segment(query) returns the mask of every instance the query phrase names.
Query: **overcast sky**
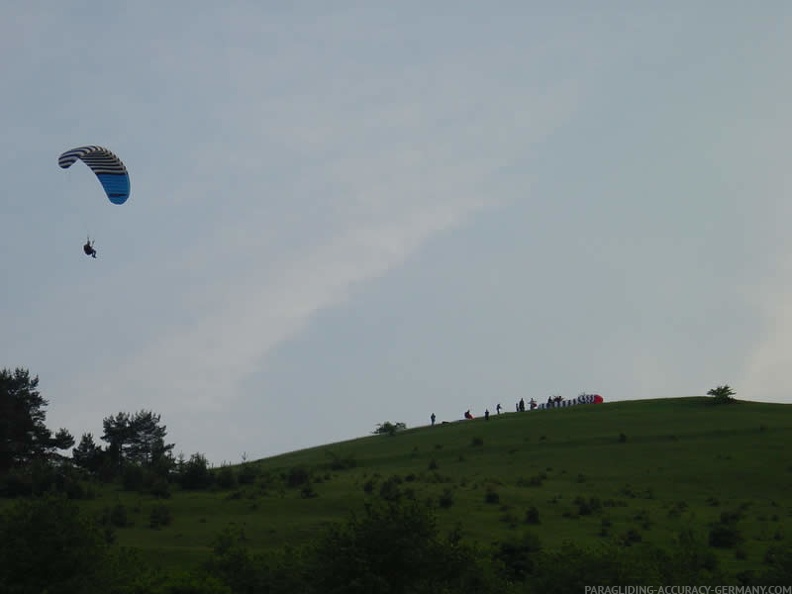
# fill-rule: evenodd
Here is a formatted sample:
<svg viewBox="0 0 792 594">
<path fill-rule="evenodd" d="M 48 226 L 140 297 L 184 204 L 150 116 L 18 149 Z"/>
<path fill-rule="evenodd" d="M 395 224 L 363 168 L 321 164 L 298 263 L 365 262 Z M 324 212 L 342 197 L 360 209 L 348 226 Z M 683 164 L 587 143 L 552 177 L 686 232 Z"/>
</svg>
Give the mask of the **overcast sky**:
<svg viewBox="0 0 792 594">
<path fill-rule="evenodd" d="M 366 435 L 383 421 L 425 425 L 431 412 L 448 421 L 527 398 L 595 392 L 609 401 L 695 395 L 726 382 L 745 400 L 792 402 L 792 222 L 790 139 L 792 131 L 792 4 L 785 1 L 494 1 L 145 1 L 114 3 L 11 0 L 0 4 L 0 144 L 0 276 L 0 368 L 25 367 L 40 378 L 49 427 L 102 436 L 102 419 L 120 411 L 155 410 L 179 453 L 201 452 L 218 465 Z M 106 146 L 123 159 L 131 175 L 131 197 L 122 207 L 110 204 L 93 174 L 80 161 L 66 171 L 56 165 L 59 153 L 85 143 Z M 80 249 L 88 233 L 96 239 L 97 260 L 86 257 Z"/>
</svg>

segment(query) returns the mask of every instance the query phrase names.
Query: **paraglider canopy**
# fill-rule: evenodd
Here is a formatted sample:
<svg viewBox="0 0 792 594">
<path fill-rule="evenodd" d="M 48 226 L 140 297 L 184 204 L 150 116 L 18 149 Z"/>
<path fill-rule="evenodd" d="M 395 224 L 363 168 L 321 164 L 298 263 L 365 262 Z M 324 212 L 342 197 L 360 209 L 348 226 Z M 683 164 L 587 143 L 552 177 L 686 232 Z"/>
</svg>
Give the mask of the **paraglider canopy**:
<svg viewBox="0 0 792 594">
<path fill-rule="evenodd" d="M 104 147 L 92 145 L 70 149 L 59 156 L 58 163 L 61 168 L 67 169 L 79 159 L 83 161 L 94 173 L 99 180 L 110 202 L 117 205 L 124 204 L 130 195 L 130 180 L 125 166 L 119 157 Z"/>
<path fill-rule="evenodd" d="M 600 404 L 604 401 L 602 396 L 597 394 L 594 395 L 593 403 L 596 404 Z"/>
</svg>

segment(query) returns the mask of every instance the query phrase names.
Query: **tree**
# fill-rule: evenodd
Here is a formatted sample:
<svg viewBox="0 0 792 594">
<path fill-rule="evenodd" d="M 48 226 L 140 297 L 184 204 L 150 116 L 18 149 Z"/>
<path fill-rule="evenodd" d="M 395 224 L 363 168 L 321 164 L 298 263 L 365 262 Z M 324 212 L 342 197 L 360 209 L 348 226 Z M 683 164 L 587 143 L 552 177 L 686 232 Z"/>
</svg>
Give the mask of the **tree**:
<svg viewBox="0 0 792 594">
<path fill-rule="evenodd" d="M 101 439 L 109 443 L 108 450 L 118 469 L 126 463 L 148 466 L 161 465 L 164 461 L 168 467 L 171 460 L 171 454 L 174 444 L 165 444 L 165 438 L 167 434 L 166 426 L 160 424 L 161 416 L 150 411 L 142 410 L 133 415 L 125 412 L 121 412 L 114 416 L 107 417 L 103 421 L 104 432 Z"/>
<path fill-rule="evenodd" d="M 179 465 L 179 481 L 183 489 L 201 489 L 208 488 L 213 483 L 213 476 L 210 470 L 208 461 L 204 455 L 200 453 L 194 453 L 187 462 Z"/>
<path fill-rule="evenodd" d="M 709 390 L 707 394 L 714 397 L 715 403 L 719 404 L 730 403 L 734 401 L 733 397 L 736 393 L 729 385 L 723 385 Z"/>
<path fill-rule="evenodd" d="M 54 434 L 45 426 L 47 400 L 42 397 L 38 390 L 39 378 L 30 376 L 29 370 L 17 368 L 12 372 L 7 369 L 0 370 L 0 475 L 7 473 L 10 469 L 24 466 L 33 460 L 42 459 L 48 460 L 56 455 L 56 450 L 71 448 L 74 444 L 74 439 L 66 429 L 60 429 Z"/>
<path fill-rule="evenodd" d="M 75 465 L 91 472 L 97 472 L 101 467 L 106 453 L 95 443 L 92 433 L 84 433 L 78 445 L 72 451 L 72 458 Z"/>
</svg>

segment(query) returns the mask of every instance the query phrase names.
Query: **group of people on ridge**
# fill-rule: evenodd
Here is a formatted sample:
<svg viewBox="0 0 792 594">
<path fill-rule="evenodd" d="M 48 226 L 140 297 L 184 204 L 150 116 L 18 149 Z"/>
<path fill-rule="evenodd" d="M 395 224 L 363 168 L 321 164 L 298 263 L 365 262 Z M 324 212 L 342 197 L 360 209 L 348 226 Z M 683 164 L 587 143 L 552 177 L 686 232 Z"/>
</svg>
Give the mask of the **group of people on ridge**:
<svg viewBox="0 0 792 594">
<path fill-rule="evenodd" d="M 564 400 L 563 396 L 558 395 L 548 397 L 546 408 L 551 408 L 561 406 Z M 526 404 L 524 398 L 521 398 L 516 404 L 516 412 L 524 412 L 526 409 Z M 538 405 L 535 399 L 531 398 L 528 405 L 530 410 L 537 409 Z M 471 420 L 475 418 L 470 411 L 470 408 L 464 412 L 464 418 L 467 420 Z M 431 425 L 435 425 L 436 421 L 436 416 L 433 412 L 430 417 Z M 496 411 L 499 416 L 503 408 L 499 402 L 496 406 Z M 484 416 L 485 420 L 489 420 L 490 413 L 488 409 L 485 409 Z"/>
</svg>

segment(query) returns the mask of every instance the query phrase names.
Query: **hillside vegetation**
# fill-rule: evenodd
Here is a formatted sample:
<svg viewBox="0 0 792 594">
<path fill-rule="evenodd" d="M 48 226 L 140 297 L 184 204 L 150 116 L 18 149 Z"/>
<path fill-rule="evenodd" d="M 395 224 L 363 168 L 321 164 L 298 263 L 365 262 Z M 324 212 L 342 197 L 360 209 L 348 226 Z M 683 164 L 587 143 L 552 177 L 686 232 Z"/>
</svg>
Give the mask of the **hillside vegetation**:
<svg viewBox="0 0 792 594">
<path fill-rule="evenodd" d="M 128 508 L 131 526 L 118 530 L 118 542 L 143 549 L 161 563 L 197 562 L 207 553 L 216 534 L 229 523 L 243 528 L 252 548 L 275 548 L 312 539 L 323 526 L 342 519 L 370 498 L 429 500 L 436 506 L 441 529 L 460 531 L 463 537 L 488 546 L 528 527 L 539 536 L 544 546 L 559 546 L 566 540 L 594 545 L 604 540 L 626 545 L 640 541 L 669 545 L 680 531 L 694 525 L 707 537 L 712 525 L 731 517 L 736 539 L 733 545 L 714 548 L 728 563 L 743 567 L 759 565 L 767 545 L 788 541 L 792 533 L 792 406 L 744 402 L 714 407 L 710 398 L 693 397 L 593 405 L 518 413 L 402 431 L 393 435 L 377 435 L 286 454 L 218 471 L 226 475 L 223 489 L 216 482 L 209 490 L 175 491 L 166 502 L 171 518 L 169 525 L 153 530 L 149 527 L 150 510 L 162 500 L 119 491 L 103 491 L 102 497 L 85 504 L 94 510 L 120 502 Z"/>
<path fill-rule="evenodd" d="M 2 500 L 6 546 L 0 546 L 1 584 L 75 592 L 75 580 L 92 584 L 78 591 L 228 594 L 239 592 L 568 592 L 590 585 L 665 583 L 695 584 L 788 584 L 792 571 L 792 406 L 691 397 L 588 405 L 513 413 L 380 434 L 210 470 L 200 454 L 177 462 L 173 480 L 148 467 L 127 463 L 119 479 L 71 478 L 56 489 L 61 499 L 9 498 Z M 31 573 L 23 549 L 50 543 L 52 575 Z M 167 451 L 162 427 L 154 449 Z M 129 417 L 159 422 L 149 413 Z M 70 562 L 63 561 L 63 545 L 70 551 Z M 37 485 L 35 465 L 28 474 Z"/>
</svg>

